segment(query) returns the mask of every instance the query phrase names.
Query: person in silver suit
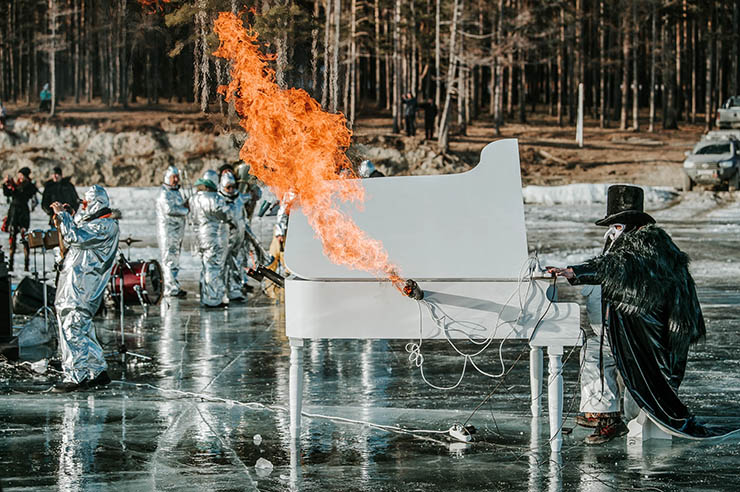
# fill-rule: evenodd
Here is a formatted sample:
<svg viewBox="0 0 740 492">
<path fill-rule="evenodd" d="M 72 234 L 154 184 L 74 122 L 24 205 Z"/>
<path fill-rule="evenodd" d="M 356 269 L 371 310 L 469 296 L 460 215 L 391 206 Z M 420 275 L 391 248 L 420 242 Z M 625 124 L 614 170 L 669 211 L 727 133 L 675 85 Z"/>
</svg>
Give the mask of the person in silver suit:
<svg viewBox="0 0 740 492">
<path fill-rule="evenodd" d="M 82 207 L 74 219 L 61 203 L 55 202 L 50 205 L 58 218 L 59 229 L 67 249 L 57 287 L 55 306 L 58 319 L 59 336 L 64 382 L 53 387 L 55 392 L 68 392 L 106 385 L 110 382 L 102 349 L 96 338 L 92 318 L 99 308 L 117 256 L 119 239 L 119 213 L 110 209 L 109 196 L 103 187 L 94 184 L 85 194 Z"/>
<path fill-rule="evenodd" d="M 226 224 L 231 228 L 236 227 L 231 218 L 229 206 L 218 192 L 219 175 L 216 171 L 208 170 L 196 182 L 197 192 L 191 200 L 190 206 L 197 233 L 198 245 L 198 253 L 201 259 L 200 296 L 200 304 L 207 308 L 220 308 L 228 305 L 224 303 L 225 287 L 223 271 L 226 257 L 227 237 Z"/>
<path fill-rule="evenodd" d="M 229 230 L 224 275 L 225 273 L 226 293 L 230 302 L 241 302 L 246 299 L 241 289 L 246 282 L 246 275 L 243 267 L 246 254 L 245 230 L 247 226 L 247 214 L 244 196 L 239 192 L 234 175 L 230 172 L 224 172 L 221 176 L 219 186 L 219 193 L 225 200 L 229 208 L 229 214 L 231 221 L 237 226 Z"/>
<path fill-rule="evenodd" d="M 157 223 L 157 236 L 164 278 L 164 295 L 170 297 L 177 297 L 182 298 L 186 297 L 186 291 L 182 290 L 178 279 L 180 256 L 185 229 L 187 216 L 189 212 L 188 206 L 180 191 L 180 172 L 175 166 L 169 166 L 164 174 L 163 182 L 156 201 Z"/>
</svg>

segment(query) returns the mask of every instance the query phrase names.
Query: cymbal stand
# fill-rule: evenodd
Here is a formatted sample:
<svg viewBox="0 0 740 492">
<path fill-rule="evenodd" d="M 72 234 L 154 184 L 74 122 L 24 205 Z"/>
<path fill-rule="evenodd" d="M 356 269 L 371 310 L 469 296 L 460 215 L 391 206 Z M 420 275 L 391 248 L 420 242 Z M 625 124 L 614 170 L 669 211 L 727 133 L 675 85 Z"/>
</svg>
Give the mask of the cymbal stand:
<svg viewBox="0 0 740 492">
<path fill-rule="evenodd" d="M 46 257 L 47 248 L 44 242 L 42 245 L 42 277 L 38 278 L 38 272 L 36 268 L 36 248 L 34 248 L 34 273 L 35 279 L 41 282 L 43 289 L 43 306 L 33 315 L 36 316 L 43 311 L 44 317 L 44 323 L 45 331 L 48 331 L 49 313 L 54 317 L 54 312 L 48 304 L 47 284 Z"/>
<path fill-rule="evenodd" d="M 125 307 L 124 302 L 124 279 L 123 270 L 124 266 L 132 270 L 131 266 L 122 253 L 120 253 L 119 262 L 119 279 L 118 277 L 119 285 L 120 319 L 120 324 L 121 344 L 119 348 L 119 352 L 122 358 L 122 361 L 125 365 L 126 355 L 128 355 L 145 360 L 152 360 L 152 358 L 144 355 L 128 351 L 125 343 L 124 318 Z"/>
</svg>

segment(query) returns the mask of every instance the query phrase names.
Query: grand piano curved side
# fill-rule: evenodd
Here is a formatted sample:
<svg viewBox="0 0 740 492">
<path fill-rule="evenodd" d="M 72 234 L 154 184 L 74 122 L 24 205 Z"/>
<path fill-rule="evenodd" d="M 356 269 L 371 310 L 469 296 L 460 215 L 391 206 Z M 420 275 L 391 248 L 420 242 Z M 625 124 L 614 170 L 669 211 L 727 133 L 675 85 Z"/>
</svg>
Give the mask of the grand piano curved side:
<svg viewBox="0 0 740 492">
<path fill-rule="evenodd" d="M 452 175 L 392 177 L 362 180 L 367 198 L 361 210 L 350 204 L 343 208 L 370 237 L 381 240 L 404 277 L 416 280 L 424 291 L 426 300 L 443 309 L 450 318 L 467 321 L 465 330 L 458 325 L 446 330 L 449 338 L 486 337 L 500 338 L 530 340 L 531 411 L 534 416 L 540 416 L 543 370 L 543 348 L 547 347 L 549 360 L 548 403 L 552 450 L 559 451 L 562 443 L 561 426 L 563 400 L 562 357 L 565 347 L 582 344 L 578 304 L 554 302 L 554 282 L 550 279 L 519 282 L 522 268 L 528 257 L 517 140 L 509 139 L 491 143 L 482 150 L 480 163 L 468 172 Z M 439 339 L 446 335 L 424 308 L 420 334 L 420 310 L 416 301 L 404 296 L 387 281 L 379 280 L 368 273 L 333 264 L 323 254 L 320 242 L 298 208 L 291 215 L 285 255 L 286 265 L 293 275 L 285 281 L 286 331 L 291 345 L 290 393 L 291 435 L 299 436 L 302 402 L 303 339 Z M 520 314 L 520 297 L 524 308 Z"/>
</svg>

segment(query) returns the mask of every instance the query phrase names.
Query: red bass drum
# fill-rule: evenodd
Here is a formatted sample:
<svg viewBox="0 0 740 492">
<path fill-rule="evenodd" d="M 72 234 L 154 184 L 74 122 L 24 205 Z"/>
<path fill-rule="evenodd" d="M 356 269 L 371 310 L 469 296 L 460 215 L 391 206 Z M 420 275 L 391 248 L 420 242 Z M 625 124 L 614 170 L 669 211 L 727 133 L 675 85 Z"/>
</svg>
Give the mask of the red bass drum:
<svg viewBox="0 0 740 492">
<path fill-rule="evenodd" d="M 163 285 L 161 268 L 157 260 L 141 261 L 129 262 L 121 268 L 120 264 L 116 263 L 113 268 L 110 281 L 110 291 L 117 305 L 120 301 L 119 297 L 121 276 L 119 272 L 122 270 L 123 278 L 123 299 L 125 305 L 138 304 L 142 301 L 146 304 L 153 305 L 159 302 L 162 296 L 162 289 Z"/>
</svg>

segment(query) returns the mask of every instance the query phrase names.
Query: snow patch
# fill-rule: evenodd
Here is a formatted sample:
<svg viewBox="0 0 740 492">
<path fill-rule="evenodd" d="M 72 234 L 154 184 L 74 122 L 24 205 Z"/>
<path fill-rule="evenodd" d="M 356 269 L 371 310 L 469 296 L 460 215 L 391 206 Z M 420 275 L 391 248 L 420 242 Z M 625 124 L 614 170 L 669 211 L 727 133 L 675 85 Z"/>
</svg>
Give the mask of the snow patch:
<svg viewBox="0 0 740 492">
<path fill-rule="evenodd" d="M 563 204 L 581 204 L 606 203 L 607 191 L 610 184 L 594 183 L 579 183 L 560 186 L 528 186 L 523 188 L 524 202 L 528 204 L 542 204 L 546 205 Z M 661 205 L 676 199 L 678 195 L 672 188 L 653 187 L 642 187 L 645 193 L 645 204 Z"/>
</svg>

